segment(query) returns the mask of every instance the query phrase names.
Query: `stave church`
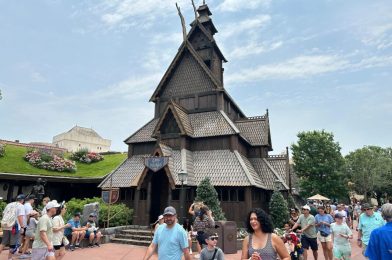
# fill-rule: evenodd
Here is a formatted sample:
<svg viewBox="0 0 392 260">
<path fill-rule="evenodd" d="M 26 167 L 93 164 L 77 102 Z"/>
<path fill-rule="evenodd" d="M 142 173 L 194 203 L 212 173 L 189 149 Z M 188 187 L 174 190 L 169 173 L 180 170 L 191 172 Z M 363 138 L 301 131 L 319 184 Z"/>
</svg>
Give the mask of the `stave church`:
<svg viewBox="0 0 392 260">
<path fill-rule="evenodd" d="M 250 209 L 256 207 L 267 209 L 276 182 L 281 183 L 279 189 L 286 193 L 291 189 L 288 153 L 281 155 L 270 155 L 272 148 L 268 109 L 264 115 L 247 117 L 224 88 L 224 71 L 223 64 L 227 61 L 214 38 L 217 30 L 212 20 L 209 8 L 205 3 L 195 10 L 195 18 L 178 51 L 149 100 L 155 104 L 155 113 L 152 119 L 125 140 L 128 147 L 128 158 L 98 185 L 102 190 L 117 189 L 119 193 L 119 200 L 134 209 L 133 224 L 147 225 L 155 221 L 167 205 L 174 205 L 182 218 L 195 198 L 197 185 L 208 176 L 218 195 L 222 209 L 227 219 L 242 225 Z"/>
</svg>

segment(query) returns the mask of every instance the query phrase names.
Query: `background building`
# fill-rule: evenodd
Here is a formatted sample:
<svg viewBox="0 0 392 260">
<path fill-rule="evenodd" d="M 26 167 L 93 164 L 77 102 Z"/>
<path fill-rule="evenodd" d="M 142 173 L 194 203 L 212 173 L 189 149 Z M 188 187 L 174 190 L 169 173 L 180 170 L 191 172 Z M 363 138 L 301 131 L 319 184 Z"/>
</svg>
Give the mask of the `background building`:
<svg viewBox="0 0 392 260">
<path fill-rule="evenodd" d="M 111 140 L 105 139 L 103 138 L 96 132 L 91 128 L 87 128 L 78 126 L 76 126 L 67 132 L 62 133 L 53 137 L 53 143 L 56 147 L 65 148 L 70 152 L 74 152 L 82 148 L 86 148 L 92 152 L 106 152 L 110 150 Z"/>
</svg>

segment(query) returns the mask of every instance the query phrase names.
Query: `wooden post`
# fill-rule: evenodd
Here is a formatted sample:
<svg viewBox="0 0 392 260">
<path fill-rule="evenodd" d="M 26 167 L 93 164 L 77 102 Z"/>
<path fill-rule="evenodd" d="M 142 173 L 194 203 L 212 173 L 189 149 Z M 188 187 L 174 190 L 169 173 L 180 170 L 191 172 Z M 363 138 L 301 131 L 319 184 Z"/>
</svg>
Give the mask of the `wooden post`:
<svg viewBox="0 0 392 260">
<path fill-rule="evenodd" d="M 108 209 L 107 224 L 107 228 L 111 227 L 110 226 L 110 209 L 111 205 L 112 189 L 112 175 L 110 178 L 110 185 L 109 194 Z"/>
</svg>

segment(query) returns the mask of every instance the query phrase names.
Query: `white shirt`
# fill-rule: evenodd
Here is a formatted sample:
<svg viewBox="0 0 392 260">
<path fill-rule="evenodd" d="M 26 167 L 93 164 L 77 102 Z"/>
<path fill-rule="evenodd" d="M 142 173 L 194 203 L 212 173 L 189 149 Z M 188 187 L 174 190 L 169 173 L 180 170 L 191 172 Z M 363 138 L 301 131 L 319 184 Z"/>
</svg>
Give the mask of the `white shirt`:
<svg viewBox="0 0 392 260">
<path fill-rule="evenodd" d="M 64 234 L 64 229 L 63 229 L 59 231 L 53 231 L 53 245 L 61 245 Z M 56 228 L 64 226 L 64 221 L 61 215 L 56 215 L 52 220 L 53 228 Z"/>
<path fill-rule="evenodd" d="M 25 215 L 27 216 L 29 215 L 32 210 L 33 212 L 33 208 L 29 202 L 25 202 L 24 206 L 25 210 Z"/>
<path fill-rule="evenodd" d="M 16 213 L 17 219 L 19 216 L 23 216 L 23 222 L 21 223 L 20 224 L 18 219 L 17 220 L 19 226 L 19 230 L 22 226 L 26 226 L 27 220 L 26 221 L 25 210 L 24 205 L 20 203 L 18 203 L 16 211 Z"/>
</svg>

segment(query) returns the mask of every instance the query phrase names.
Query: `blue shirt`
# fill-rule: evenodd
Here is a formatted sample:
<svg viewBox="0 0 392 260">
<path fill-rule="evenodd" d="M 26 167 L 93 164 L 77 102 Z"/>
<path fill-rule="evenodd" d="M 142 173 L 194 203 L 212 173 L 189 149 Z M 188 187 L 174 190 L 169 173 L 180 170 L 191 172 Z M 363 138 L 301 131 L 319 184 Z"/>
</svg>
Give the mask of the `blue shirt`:
<svg viewBox="0 0 392 260">
<path fill-rule="evenodd" d="M 377 212 L 374 212 L 371 217 L 365 214 L 367 213 L 364 213 L 360 215 L 358 229 L 361 230 L 362 234 L 362 240 L 363 244 L 368 245 L 369 239 L 370 239 L 370 235 L 373 230 L 382 226 L 386 223 L 385 222 L 381 215 Z"/>
<path fill-rule="evenodd" d="M 155 233 L 152 243 L 158 246 L 158 260 L 178 260 L 182 258 L 183 253 L 183 249 L 188 248 L 188 243 L 187 234 L 183 227 L 177 223 L 171 228 L 167 228 L 167 224 L 161 224 Z"/>
<path fill-rule="evenodd" d="M 369 242 L 366 250 L 365 255 L 367 257 L 371 260 L 377 260 L 392 259 L 392 222 L 388 222 L 387 224 L 381 227 L 376 229 L 371 233 Z"/>
<path fill-rule="evenodd" d="M 321 222 L 325 222 L 330 224 L 334 222 L 334 221 L 331 215 L 330 214 L 326 214 L 322 215 L 318 214 L 315 217 L 315 223 L 317 224 Z M 329 226 L 323 224 L 321 225 L 316 227 L 318 231 L 322 231 L 328 234 L 332 233 L 331 232 L 331 230 Z"/>
<path fill-rule="evenodd" d="M 78 228 L 82 227 L 80 225 L 80 221 L 75 221 L 74 219 L 70 219 L 67 223 L 71 224 L 71 227 L 67 228 L 64 229 L 64 235 L 67 236 L 71 235 L 72 233 L 72 228 Z"/>
</svg>

